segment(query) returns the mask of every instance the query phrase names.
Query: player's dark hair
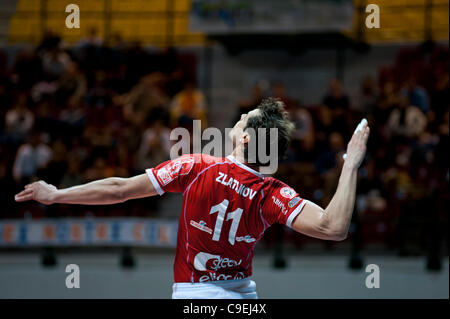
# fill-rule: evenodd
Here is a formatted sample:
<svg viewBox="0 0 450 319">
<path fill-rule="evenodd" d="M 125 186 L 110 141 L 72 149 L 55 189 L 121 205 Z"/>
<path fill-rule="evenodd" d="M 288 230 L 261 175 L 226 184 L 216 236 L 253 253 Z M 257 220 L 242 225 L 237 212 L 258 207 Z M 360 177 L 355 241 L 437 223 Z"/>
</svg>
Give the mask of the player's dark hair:
<svg viewBox="0 0 450 319">
<path fill-rule="evenodd" d="M 270 150 L 270 143 L 275 142 L 270 140 L 270 128 L 278 128 L 278 158 L 279 160 L 283 159 L 289 146 L 293 130 L 295 126 L 288 118 L 288 112 L 286 111 L 284 103 L 279 99 L 270 97 L 262 100 L 258 107 L 260 114 L 249 118 L 244 131 L 252 127 L 257 133 L 258 128 L 265 128 L 266 152 L 267 154 Z M 256 138 L 253 142 L 255 143 L 256 154 L 249 154 L 249 146 L 245 147 L 244 151 L 244 155 L 247 162 L 256 164 L 258 166 L 265 166 L 270 164 L 268 163 L 262 163 L 258 157 L 258 147 L 259 143 L 258 138 L 258 134 L 256 134 Z M 253 141 L 250 138 L 250 143 Z"/>
</svg>

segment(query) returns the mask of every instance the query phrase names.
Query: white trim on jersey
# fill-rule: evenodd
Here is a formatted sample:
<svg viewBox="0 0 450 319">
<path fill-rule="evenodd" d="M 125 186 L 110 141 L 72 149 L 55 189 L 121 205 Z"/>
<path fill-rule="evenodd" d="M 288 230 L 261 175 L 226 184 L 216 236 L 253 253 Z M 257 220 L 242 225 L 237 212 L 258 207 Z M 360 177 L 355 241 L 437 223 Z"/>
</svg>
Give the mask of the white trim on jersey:
<svg viewBox="0 0 450 319">
<path fill-rule="evenodd" d="M 155 189 L 160 196 L 164 194 L 165 192 L 161 187 L 158 182 L 156 178 L 153 173 L 153 169 L 150 168 L 145 170 L 149 178 Z"/>
<path fill-rule="evenodd" d="M 292 223 L 294 219 L 301 211 L 305 205 L 308 200 L 303 199 L 303 200 L 300 204 L 290 215 L 286 222 L 286 225 L 291 228 L 292 228 Z"/>
<path fill-rule="evenodd" d="M 232 155 L 228 155 L 227 158 L 228 159 L 240 167 L 254 174 L 263 179 L 264 179 L 264 176 L 260 173 L 244 164 L 240 162 Z"/>
</svg>

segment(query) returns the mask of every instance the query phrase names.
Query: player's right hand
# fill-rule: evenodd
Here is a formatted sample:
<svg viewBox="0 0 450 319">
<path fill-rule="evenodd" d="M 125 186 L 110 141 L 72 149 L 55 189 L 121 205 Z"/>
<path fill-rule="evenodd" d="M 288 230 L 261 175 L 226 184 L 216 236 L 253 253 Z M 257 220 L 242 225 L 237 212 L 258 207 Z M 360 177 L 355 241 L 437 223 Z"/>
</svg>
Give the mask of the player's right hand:
<svg viewBox="0 0 450 319">
<path fill-rule="evenodd" d="M 41 181 L 36 182 L 26 185 L 24 190 L 19 193 L 15 195 L 15 199 L 17 202 L 21 202 L 30 200 L 34 200 L 46 205 L 49 205 L 53 203 L 53 198 L 57 191 L 56 187 L 41 180 Z"/>
<path fill-rule="evenodd" d="M 370 129 L 368 126 L 367 122 L 364 118 L 358 127 L 355 131 L 347 147 L 347 152 L 345 156 L 345 165 L 346 165 L 354 169 L 358 169 L 363 161 L 366 151 L 366 146 L 368 138 L 370 133 Z"/>
</svg>

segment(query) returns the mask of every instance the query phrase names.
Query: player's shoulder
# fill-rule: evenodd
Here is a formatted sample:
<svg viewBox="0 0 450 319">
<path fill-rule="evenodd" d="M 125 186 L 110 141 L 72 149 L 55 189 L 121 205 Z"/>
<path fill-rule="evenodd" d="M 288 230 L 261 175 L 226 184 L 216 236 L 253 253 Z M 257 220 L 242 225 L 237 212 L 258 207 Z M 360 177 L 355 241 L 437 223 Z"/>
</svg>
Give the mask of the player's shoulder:
<svg viewBox="0 0 450 319">
<path fill-rule="evenodd" d="M 294 189 L 284 182 L 276 178 L 272 177 L 266 177 L 264 180 L 264 189 L 265 187 L 267 193 L 278 193 L 283 197 L 287 198 L 291 198 L 295 196 L 296 192 Z"/>
<path fill-rule="evenodd" d="M 266 176 L 264 179 L 265 185 L 269 187 L 279 187 L 288 186 L 284 182 L 274 177 L 270 176 Z"/>
<path fill-rule="evenodd" d="M 207 166 L 219 163 L 223 163 L 227 161 L 226 158 L 212 156 L 208 154 L 199 153 L 195 153 L 193 154 L 189 154 L 188 157 L 189 158 L 193 159 L 197 164 L 201 164 L 205 166 Z"/>
<path fill-rule="evenodd" d="M 191 154 L 186 154 L 179 157 L 176 160 L 172 161 L 178 165 L 187 166 L 185 167 L 194 168 L 192 172 L 199 172 L 212 167 L 216 164 L 225 163 L 227 162 L 226 158 L 216 157 L 207 154 L 197 153 Z"/>
<path fill-rule="evenodd" d="M 216 157 L 206 154 L 200 153 L 194 153 L 190 154 L 184 154 L 180 156 L 173 160 L 186 161 L 193 161 L 197 163 L 215 163 L 225 161 L 225 159 L 224 158 Z"/>
</svg>

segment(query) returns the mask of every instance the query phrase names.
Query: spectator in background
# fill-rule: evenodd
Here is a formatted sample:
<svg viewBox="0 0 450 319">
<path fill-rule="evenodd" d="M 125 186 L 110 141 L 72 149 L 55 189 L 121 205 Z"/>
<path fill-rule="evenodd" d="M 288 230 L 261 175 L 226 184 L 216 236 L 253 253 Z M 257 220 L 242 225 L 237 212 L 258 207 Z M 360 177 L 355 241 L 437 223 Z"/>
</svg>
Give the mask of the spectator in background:
<svg viewBox="0 0 450 319">
<path fill-rule="evenodd" d="M 59 47 L 61 42 L 61 38 L 59 34 L 50 29 L 48 29 L 44 31 L 44 33 L 43 37 L 36 49 L 36 52 L 41 53 L 48 51 L 54 48 Z"/>
<path fill-rule="evenodd" d="M 39 81 L 32 87 L 30 92 L 33 102 L 37 103 L 44 100 L 52 100 L 57 89 L 57 84 L 53 77 L 52 77 L 47 74 L 46 75 L 42 77 L 40 81 Z M 63 107 L 63 104 L 58 107 Z"/>
<path fill-rule="evenodd" d="M 82 176 L 80 168 L 80 164 L 78 160 L 77 159 L 72 157 L 68 157 L 67 160 L 67 167 L 68 167 L 66 171 L 62 177 L 60 182 L 58 188 L 67 188 L 72 186 L 81 184 L 84 182 L 81 176 Z"/>
<path fill-rule="evenodd" d="M 84 140 L 84 139 L 78 136 L 70 136 L 71 139 L 69 143 L 68 142 L 69 146 L 68 152 L 67 159 L 73 159 L 77 161 L 80 165 L 80 169 L 82 169 L 81 164 L 85 162 L 92 153 L 91 150 L 91 146 L 88 140 Z"/>
<path fill-rule="evenodd" d="M 67 69 L 69 65 L 72 61 L 69 55 L 58 47 L 54 47 L 43 53 L 42 58 L 42 68 L 45 74 L 51 78 L 49 79 L 58 80 Z"/>
<path fill-rule="evenodd" d="M 389 129 L 387 124 L 392 111 L 397 108 L 400 103 L 400 97 L 393 81 L 387 81 L 382 85 L 382 89 L 378 97 L 375 109 L 373 113 L 373 118 L 375 123 L 377 123 L 376 128 L 376 132 L 372 132 L 380 136 L 386 142 L 389 138 Z"/>
<path fill-rule="evenodd" d="M 427 123 L 427 118 L 418 107 L 409 104 L 408 98 L 402 97 L 398 106 L 398 108 L 394 109 L 389 117 L 387 125 L 388 131 L 388 136 L 397 136 L 407 138 L 415 138 L 419 136 L 423 132 L 426 127 Z"/>
<path fill-rule="evenodd" d="M 356 99 L 357 103 L 353 104 L 355 110 L 364 114 L 368 114 L 372 113 L 375 107 L 376 101 L 378 95 L 374 80 L 371 76 L 367 75 L 362 79 L 361 86 Z"/>
<path fill-rule="evenodd" d="M 35 115 L 35 119 L 34 130 L 41 131 L 49 134 L 51 139 L 52 138 L 57 136 L 60 137 L 65 135 L 71 132 L 65 130 L 65 128 L 61 126 L 61 123 L 58 119 L 56 115 L 60 109 L 59 109 L 54 106 L 53 100 L 49 95 L 43 99 L 36 103 L 33 109 Z M 64 108 L 63 104 L 60 108 Z"/>
<path fill-rule="evenodd" d="M 132 78 L 137 80 L 141 78 L 141 77 L 154 71 L 154 67 L 153 60 L 148 52 L 143 48 L 141 43 L 137 41 L 130 43 L 126 53 L 125 63 L 128 68 L 128 75 Z"/>
<path fill-rule="evenodd" d="M 431 109 L 434 113 L 434 118 L 438 120 L 442 118 L 449 108 L 450 102 L 450 95 L 449 76 L 449 72 L 445 71 L 439 70 L 436 76 L 436 80 L 432 88 L 430 94 L 431 105 Z"/>
<path fill-rule="evenodd" d="M 342 84 L 338 79 L 335 78 L 331 80 L 329 91 L 323 100 L 323 104 L 328 106 L 332 110 L 338 109 L 342 111 L 349 109 L 350 102 L 348 96 L 344 92 Z"/>
<path fill-rule="evenodd" d="M 34 123 L 34 116 L 32 112 L 28 109 L 27 105 L 27 96 L 24 94 L 19 94 L 13 108 L 7 111 L 5 118 L 5 125 L 6 131 L 10 139 L 15 142 L 23 140 L 25 138 L 32 128 Z"/>
<path fill-rule="evenodd" d="M 119 64 L 117 67 L 110 71 L 110 75 L 108 79 L 108 86 L 114 93 L 114 95 L 119 97 L 126 94 L 129 90 L 130 91 L 135 83 L 129 78 L 127 73 L 128 69 L 125 64 Z"/>
<path fill-rule="evenodd" d="M 93 162 L 93 165 L 86 170 L 83 175 L 84 179 L 84 180 L 89 181 L 106 178 L 108 177 L 112 177 L 114 173 L 114 171 L 113 167 L 108 166 L 105 159 L 102 157 L 96 157 Z"/>
<path fill-rule="evenodd" d="M 327 171 L 336 167 L 345 151 L 345 145 L 343 136 L 338 132 L 332 132 L 328 139 L 328 146 L 317 159 L 315 164 L 318 172 L 322 174 L 326 173 Z"/>
<path fill-rule="evenodd" d="M 37 81 L 41 79 L 42 73 L 42 62 L 39 56 L 32 47 L 25 47 L 25 49 L 20 52 L 16 55 L 11 78 L 12 82 L 16 87 L 18 89 L 24 91 L 29 90 Z"/>
<path fill-rule="evenodd" d="M 134 167 L 133 162 L 134 162 L 135 154 L 130 156 L 128 149 L 127 143 L 116 143 L 115 146 L 117 147 L 110 147 L 108 155 L 108 163 L 112 165 L 114 169 L 113 176 L 122 177 L 126 177 L 130 176 L 131 167 L 135 168 Z"/>
<path fill-rule="evenodd" d="M 8 66 L 8 58 L 5 52 L 1 51 L 0 52 L 0 83 L 3 83 L 4 80 L 8 80 L 9 73 Z"/>
<path fill-rule="evenodd" d="M 127 43 L 120 32 L 116 32 L 112 34 L 110 42 L 110 48 L 117 54 L 116 57 L 121 58 L 123 55 L 123 51 L 125 51 Z M 122 62 L 123 62 L 121 59 L 119 60 Z"/>
<path fill-rule="evenodd" d="M 360 179 L 358 188 L 357 203 L 359 212 L 363 212 L 367 209 L 373 211 L 381 212 L 386 208 L 387 204 L 386 199 L 389 198 L 382 180 L 381 174 L 377 173 L 376 161 L 373 159 L 368 159 L 366 164 L 362 167 L 360 175 Z"/>
<path fill-rule="evenodd" d="M 67 135 L 70 136 L 78 136 L 81 134 L 85 124 L 85 111 L 81 104 L 82 103 L 76 103 L 75 99 L 69 99 L 67 103 L 65 108 L 60 112 L 59 116 L 59 120 L 65 127 L 68 130 Z"/>
<path fill-rule="evenodd" d="M 155 69 L 165 75 L 166 79 L 166 89 L 168 96 L 172 97 L 183 89 L 183 79 L 185 75 L 181 67 L 179 59 L 177 50 L 173 47 L 165 47 L 159 55 L 155 59 L 158 63 Z"/>
<path fill-rule="evenodd" d="M 70 62 L 65 71 L 57 82 L 56 96 L 55 103 L 60 106 L 66 105 L 70 101 L 71 104 L 77 104 L 81 103 L 87 89 L 87 83 L 84 74 L 80 72 L 77 64 L 73 62 Z"/>
<path fill-rule="evenodd" d="M 42 172 L 46 175 L 40 178 L 50 181 L 48 182 L 54 185 L 58 185 L 60 182 L 62 177 L 67 169 L 67 147 L 62 139 L 58 139 L 51 144 L 52 156 L 44 172 Z"/>
<path fill-rule="evenodd" d="M 103 39 L 98 35 L 98 30 L 94 27 L 90 27 L 86 36 L 79 41 L 77 45 L 74 49 L 74 54 L 78 61 L 80 61 L 82 68 L 89 70 L 95 70 L 99 68 L 102 64 L 104 59 L 101 54 L 101 48 L 103 43 Z"/>
<path fill-rule="evenodd" d="M 333 115 L 333 120 L 332 122 L 333 130 L 343 132 L 344 135 L 348 135 L 349 127 L 347 116 L 350 104 L 349 97 L 344 92 L 343 86 L 339 80 L 335 78 L 331 80 L 329 91 L 323 100 L 323 104 L 327 106 L 331 111 Z"/>
<path fill-rule="evenodd" d="M 198 119 L 202 120 L 202 126 L 207 127 L 206 116 L 206 100 L 204 94 L 199 90 L 198 90 L 193 82 L 188 82 L 183 90 L 174 96 L 170 106 L 170 112 L 172 124 L 176 126 L 191 126 L 193 120 Z"/>
<path fill-rule="evenodd" d="M 93 46 L 99 47 L 103 45 L 103 39 L 98 34 L 98 29 L 94 27 L 90 27 L 88 30 L 87 36 L 81 39 L 78 44 L 80 47 Z"/>
<path fill-rule="evenodd" d="M 438 122 L 439 123 L 437 127 L 438 142 L 436 146 L 435 154 L 436 158 L 436 162 L 441 170 L 447 170 L 447 186 L 448 184 L 448 164 L 450 161 L 450 153 L 448 148 L 449 142 L 449 127 L 450 123 L 449 118 L 449 110 L 447 107 L 447 110 L 443 116 Z"/>
<path fill-rule="evenodd" d="M 114 138 L 113 137 L 113 127 L 106 125 L 104 127 L 100 127 L 94 123 L 86 126 L 83 132 L 83 137 L 89 141 L 90 145 L 94 148 L 91 152 L 99 152 L 95 154 L 100 156 L 100 154 L 104 156 L 111 145 L 113 145 Z"/>
<path fill-rule="evenodd" d="M 151 73 L 141 78 L 138 84 L 133 87 L 131 91 L 123 95 L 119 96 L 114 100 L 117 105 L 123 105 L 123 110 L 124 118 L 131 123 L 142 120 L 146 120 L 150 113 L 154 110 L 166 110 L 169 103 L 169 99 L 166 93 L 163 89 L 164 83 L 164 76 L 160 73 Z"/>
<path fill-rule="evenodd" d="M 296 101 L 288 96 L 286 89 L 283 83 L 279 82 L 276 82 L 272 87 L 272 96 L 280 99 L 286 106 L 286 110 L 289 112 L 294 108 Z"/>
<path fill-rule="evenodd" d="M 20 146 L 17 152 L 13 167 L 13 177 L 17 184 L 26 184 L 34 180 L 39 171 L 46 168 L 52 158 L 52 151 L 49 146 L 42 142 L 42 138 L 40 132 L 31 132 L 28 142 Z"/>
<path fill-rule="evenodd" d="M 90 128 L 95 127 L 109 129 L 116 126 L 117 122 L 120 121 L 119 112 L 113 105 L 113 93 L 110 88 L 106 84 L 106 72 L 102 70 L 95 70 L 93 82 L 89 87 L 84 99 L 86 107 L 85 106 L 86 116 L 86 125 Z"/>
<path fill-rule="evenodd" d="M 295 102 L 289 114 L 290 117 L 295 126 L 291 143 L 295 150 L 295 156 L 296 160 L 303 162 L 307 161 L 312 162 L 315 160 L 313 151 L 315 140 L 314 127 L 313 118 L 309 110 L 301 106 L 299 102 Z"/>
<path fill-rule="evenodd" d="M 4 52 L 0 51 L 0 118 L 3 119 L 5 115 L 7 109 L 9 109 L 12 105 L 12 95 L 10 92 L 12 91 L 12 87 L 10 79 L 10 76 L 8 68 L 8 61 L 7 56 Z M 4 122 L 0 120 L 0 131 L 4 131 Z"/>
<path fill-rule="evenodd" d="M 141 144 L 137 153 L 135 168 L 142 171 L 149 167 L 153 167 L 169 159 L 170 149 L 172 142 L 170 139 L 170 132 L 169 128 L 165 126 L 162 119 L 153 120 L 149 128 L 145 130 L 142 136 Z"/>
<path fill-rule="evenodd" d="M 91 109 L 104 109 L 112 104 L 111 92 L 106 85 L 106 72 L 101 70 L 94 71 L 93 83 L 89 87 L 86 94 L 86 102 Z"/>
<path fill-rule="evenodd" d="M 314 120 L 315 133 L 316 149 L 322 151 L 326 146 L 328 142 L 328 137 L 333 131 L 333 118 L 332 113 L 329 107 L 325 105 L 320 105 L 316 110 Z"/>
<path fill-rule="evenodd" d="M 409 99 L 410 104 L 418 107 L 426 115 L 429 110 L 429 99 L 428 94 L 424 88 L 418 85 L 417 80 L 415 76 L 411 76 L 407 82 L 406 82 L 401 91 L 401 95 Z"/>
<path fill-rule="evenodd" d="M 5 118 L 7 110 L 9 110 L 11 106 L 11 95 L 7 93 L 7 92 L 9 85 L 5 83 L 2 83 L 1 78 L 0 80 L 0 118 L 3 119 Z M 5 130 L 5 122 L 2 120 L 0 120 L 0 132 L 4 132 Z M 0 133 L 1 137 L 2 133 Z"/>
<path fill-rule="evenodd" d="M 237 113 L 234 119 L 233 118 L 233 123 L 235 123 L 240 119 L 241 115 L 241 114 L 245 114 L 257 107 L 260 103 L 264 97 L 264 91 L 262 87 L 259 83 L 258 83 L 253 86 L 250 98 L 243 98 L 238 101 L 238 105 L 237 106 L 238 108 Z"/>
<path fill-rule="evenodd" d="M 120 131 L 120 135 L 118 138 L 118 143 L 126 146 L 129 156 L 136 154 L 140 146 L 142 135 L 146 128 L 146 119 L 142 119 L 137 125 L 129 123 L 123 127 Z M 134 159 L 129 160 L 133 163 Z M 134 167 L 130 166 L 130 170 Z"/>
<path fill-rule="evenodd" d="M 290 116 L 292 120 L 295 125 L 295 129 L 293 134 L 293 138 L 302 141 L 306 139 L 314 139 L 314 130 L 313 119 L 310 112 L 305 108 L 300 105 L 301 104 L 296 103 L 294 109 L 290 112 Z"/>
</svg>

